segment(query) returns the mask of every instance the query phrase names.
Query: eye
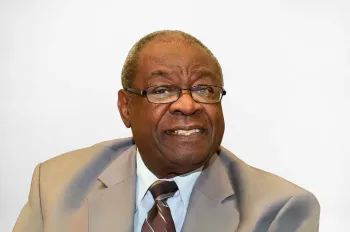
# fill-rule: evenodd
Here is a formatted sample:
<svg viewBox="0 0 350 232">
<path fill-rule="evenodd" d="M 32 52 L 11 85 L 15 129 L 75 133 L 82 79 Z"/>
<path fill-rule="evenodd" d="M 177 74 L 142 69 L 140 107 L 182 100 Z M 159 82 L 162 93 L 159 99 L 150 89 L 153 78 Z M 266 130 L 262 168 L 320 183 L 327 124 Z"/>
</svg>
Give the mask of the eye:
<svg viewBox="0 0 350 232">
<path fill-rule="evenodd" d="M 167 94 L 172 90 L 167 86 L 157 86 L 159 87 L 155 87 L 151 90 L 151 94 Z"/>
<path fill-rule="evenodd" d="M 205 94 L 213 94 L 214 92 L 214 91 L 213 87 L 209 86 L 200 86 L 200 88 L 198 89 L 200 93 Z"/>
</svg>

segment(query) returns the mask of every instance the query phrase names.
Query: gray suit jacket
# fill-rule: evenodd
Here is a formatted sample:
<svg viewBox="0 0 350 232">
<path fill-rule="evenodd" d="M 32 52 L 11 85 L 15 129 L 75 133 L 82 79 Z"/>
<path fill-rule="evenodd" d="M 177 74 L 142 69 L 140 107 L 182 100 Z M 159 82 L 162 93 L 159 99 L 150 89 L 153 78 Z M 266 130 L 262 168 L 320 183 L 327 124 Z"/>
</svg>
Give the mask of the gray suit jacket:
<svg viewBox="0 0 350 232">
<path fill-rule="evenodd" d="M 133 231 L 133 219 L 135 211 L 136 167 L 136 148 L 131 137 L 102 143 L 86 148 L 67 153 L 47 161 L 37 166 L 34 172 L 28 201 L 21 212 L 13 230 L 15 232 L 117 232 Z M 309 192 L 277 176 L 257 169 L 247 165 L 227 150 L 221 147 L 217 153 L 210 161 L 208 167 L 203 170 L 196 183 L 191 196 L 182 232 L 204 231 L 231 232 L 235 231 L 244 232 L 318 232 L 320 207 L 315 197 Z"/>
</svg>

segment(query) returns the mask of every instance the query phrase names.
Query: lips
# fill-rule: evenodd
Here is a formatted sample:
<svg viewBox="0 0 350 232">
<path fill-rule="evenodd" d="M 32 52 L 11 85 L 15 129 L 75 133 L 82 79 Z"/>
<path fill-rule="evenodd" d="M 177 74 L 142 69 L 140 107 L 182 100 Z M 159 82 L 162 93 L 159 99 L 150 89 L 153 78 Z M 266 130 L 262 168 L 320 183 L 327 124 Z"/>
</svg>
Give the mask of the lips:
<svg viewBox="0 0 350 232">
<path fill-rule="evenodd" d="M 204 128 L 200 126 L 189 126 L 187 127 L 179 127 L 170 129 L 165 131 L 166 134 L 170 135 L 187 136 L 198 134 L 202 134 L 206 132 L 207 130 Z"/>
</svg>

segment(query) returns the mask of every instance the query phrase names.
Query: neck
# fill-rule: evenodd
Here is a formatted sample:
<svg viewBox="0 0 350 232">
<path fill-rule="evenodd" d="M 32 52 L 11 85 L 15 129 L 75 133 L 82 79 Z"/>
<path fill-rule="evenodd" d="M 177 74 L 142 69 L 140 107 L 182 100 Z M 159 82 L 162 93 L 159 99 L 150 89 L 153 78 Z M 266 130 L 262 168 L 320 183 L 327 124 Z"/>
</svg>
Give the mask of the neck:
<svg viewBox="0 0 350 232">
<path fill-rule="evenodd" d="M 159 179 L 169 179 L 173 178 L 177 176 L 183 176 L 188 175 L 196 171 L 202 170 L 204 165 L 210 158 L 209 156 L 206 160 L 202 162 L 197 164 L 183 165 L 178 165 L 170 162 L 164 159 L 160 160 L 161 159 L 155 159 L 153 156 L 151 160 L 150 160 L 140 154 L 141 158 L 148 170 L 149 170 Z"/>
</svg>

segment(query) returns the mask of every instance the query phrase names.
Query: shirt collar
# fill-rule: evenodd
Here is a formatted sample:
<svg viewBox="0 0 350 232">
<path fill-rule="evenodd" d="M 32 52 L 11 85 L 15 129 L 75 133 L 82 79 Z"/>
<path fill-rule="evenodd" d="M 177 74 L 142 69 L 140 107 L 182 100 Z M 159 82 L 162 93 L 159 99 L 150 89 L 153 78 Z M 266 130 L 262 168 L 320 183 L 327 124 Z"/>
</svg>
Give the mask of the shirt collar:
<svg viewBox="0 0 350 232">
<path fill-rule="evenodd" d="M 136 207 L 140 204 L 143 198 L 146 194 L 149 188 L 154 182 L 159 179 L 148 169 L 144 163 L 138 150 L 137 151 L 136 164 L 137 174 L 137 182 Z M 178 187 L 180 193 L 181 199 L 186 209 L 187 209 L 189 202 L 190 197 L 195 183 L 201 172 L 204 167 L 201 167 L 189 173 L 169 179 L 166 180 L 174 180 Z"/>
</svg>

